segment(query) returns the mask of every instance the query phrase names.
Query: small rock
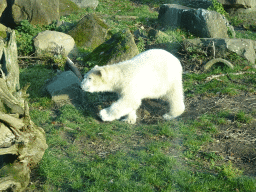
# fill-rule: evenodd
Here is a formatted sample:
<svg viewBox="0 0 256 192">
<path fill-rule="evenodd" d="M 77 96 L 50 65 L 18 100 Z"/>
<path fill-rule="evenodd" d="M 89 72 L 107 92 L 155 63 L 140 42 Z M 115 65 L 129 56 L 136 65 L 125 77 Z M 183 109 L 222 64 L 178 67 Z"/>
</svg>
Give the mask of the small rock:
<svg viewBox="0 0 256 192">
<path fill-rule="evenodd" d="M 64 53 L 62 54 L 72 56 L 76 55 L 76 51 L 75 42 L 73 38 L 71 36 L 64 33 L 53 31 L 48 31 L 48 30 L 38 34 L 34 39 L 34 44 L 36 51 L 37 55 L 40 55 L 44 52 L 42 51 L 47 51 L 51 52 L 54 49 L 58 48 L 63 49 Z"/>
<path fill-rule="evenodd" d="M 99 2 L 98 0 L 70 0 L 73 2 L 76 4 L 77 4 L 77 6 L 81 8 L 85 8 L 89 7 L 94 9 L 98 6 Z"/>
<path fill-rule="evenodd" d="M 62 73 L 61 74 L 56 76 L 47 86 L 47 90 L 50 94 L 52 97 L 52 99 L 56 104 L 61 105 L 67 103 L 80 103 L 81 96 L 80 81 L 78 77 L 71 71 L 67 71 Z"/>
</svg>

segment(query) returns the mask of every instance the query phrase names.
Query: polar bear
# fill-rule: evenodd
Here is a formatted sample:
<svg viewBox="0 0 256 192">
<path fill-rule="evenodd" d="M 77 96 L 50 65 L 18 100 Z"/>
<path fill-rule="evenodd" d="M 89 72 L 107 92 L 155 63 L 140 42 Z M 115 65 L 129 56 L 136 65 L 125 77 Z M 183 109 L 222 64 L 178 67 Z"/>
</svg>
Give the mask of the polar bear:
<svg viewBox="0 0 256 192">
<path fill-rule="evenodd" d="M 85 74 L 84 78 L 81 84 L 81 88 L 85 91 L 93 93 L 94 92 L 115 92 L 119 94 L 119 99 L 109 107 L 100 111 L 100 116 L 103 121 L 111 121 L 126 116 L 124 120 L 131 124 L 136 123 L 136 110 L 140 107 L 142 99 L 146 98 L 155 99 L 159 98 L 168 101 L 170 106 L 170 111 L 163 116 L 163 119 L 170 120 L 179 116 L 184 112 L 185 109 L 182 82 L 182 67 L 179 60 L 169 52 L 161 49 L 150 49 L 140 54 L 129 60 L 115 64 L 100 67 L 96 65 L 95 67 Z"/>
</svg>

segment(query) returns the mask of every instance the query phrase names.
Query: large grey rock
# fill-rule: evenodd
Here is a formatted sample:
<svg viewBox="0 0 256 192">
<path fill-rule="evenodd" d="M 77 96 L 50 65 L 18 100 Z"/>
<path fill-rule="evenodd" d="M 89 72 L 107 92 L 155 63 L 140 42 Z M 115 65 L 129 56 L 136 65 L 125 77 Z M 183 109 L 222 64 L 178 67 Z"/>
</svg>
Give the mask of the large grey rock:
<svg viewBox="0 0 256 192">
<path fill-rule="evenodd" d="M 159 20 L 162 25 L 169 27 L 167 26 L 174 27 L 178 27 L 182 25 L 182 20 L 181 22 L 182 15 L 184 12 L 189 10 L 192 9 L 192 8 L 176 4 L 163 4 L 165 5 L 161 5 L 159 12 L 158 20 Z"/>
<path fill-rule="evenodd" d="M 207 48 L 215 46 L 216 54 L 218 54 L 218 57 L 226 57 L 224 56 L 229 52 L 233 52 L 241 56 L 253 64 L 255 63 L 256 55 L 255 51 L 256 49 L 256 41 L 255 41 L 248 39 L 227 39 L 229 38 L 224 39 L 204 38 L 199 38 L 195 39 L 187 39 L 183 41 L 185 48 L 185 49 L 198 48 Z"/>
<path fill-rule="evenodd" d="M 108 37 L 108 33 L 109 27 L 105 24 L 101 18 L 94 14 L 89 14 L 82 18 L 74 28 L 68 32 L 75 40 L 76 44 L 80 47 L 85 47 L 94 49 L 95 48 L 104 42 Z"/>
<path fill-rule="evenodd" d="M 72 56 L 76 54 L 76 48 L 74 39 L 69 35 L 61 32 L 51 31 L 47 31 L 49 30 L 42 32 L 40 32 L 34 39 L 34 44 L 36 52 L 39 55 L 43 54 L 46 51 L 52 52 L 55 49 L 62 49 L 64 53 L 62 54 Z"/>
<path fill-rule="evenodd" d="M 210 7 L 211 5 L 212 7 L 212 1 L 210 0 L 179 0 L 178 3 L 184 5 L 186 5 L 188 7 L 197 8 L 201 8 L 206 9 Z"/>
<path fill-rule="evenodd" d="M 77 4 L 80 8 L 85 8 L 89 7 L 94 9 L 98 6 L 99 2 L 98 0 L 72 0 L 73 2 Z"/>
<path fill-rule="evenodd" d="M 243 12 L 252 12 L 250 11 L 256 12 L 256 1 L 254 0 L 231 0 L 233 1 L 227 0 L 218 0 L 228 12 L 232 13 Z"/>
<path fill-rule="evenodd" d="M 52 99 L 56 104 L 60 105 L 70 103 L 74 103 L 72 104 L 78 103 L 80 102 L 81 96 L 80 81 L 78 77 L 71 71 L 65 71 L 67 72 L 63 72 L 55 77 L 47 86 L 47 90 L 52 97 Z"/>
<path fill-rule="evenodd" d="M 184 28 L 193 33 L 199 37 L 210 38 L 228 38 L 228 33 L 227 20 L 220 14 L 214 11 L 210 11 L 205 9 L 195 9 L 175 4 L 165 4 L 160 7 L 158 20 L 165 26 L 168 27 L 179 27 Z"/>
<path fill-rule="evenodd" d="M 224 7 L 229 8 L 251 8 L 256 7 L 256 1 L 254 0 L 231 0 L 233 1 L 229 0 L 218 0 L 218 2 L 220 2 Z"/>
<path fill-rule="evenodd" d="M 59 0 L 50 0 L 52 1 L 44 0 L 19 0 L 11 1 L 7 0 L 7 7 L 3 14 L 2 13 L 1 22 L 7 26 L 12 27 L 16 26 L 14 25 L 19 25 L 22 20 L 27 20 L 32 24 L 46 25 L 52 23 L 52 21 L 60 19 L 59 18 Z"/>
</svg>

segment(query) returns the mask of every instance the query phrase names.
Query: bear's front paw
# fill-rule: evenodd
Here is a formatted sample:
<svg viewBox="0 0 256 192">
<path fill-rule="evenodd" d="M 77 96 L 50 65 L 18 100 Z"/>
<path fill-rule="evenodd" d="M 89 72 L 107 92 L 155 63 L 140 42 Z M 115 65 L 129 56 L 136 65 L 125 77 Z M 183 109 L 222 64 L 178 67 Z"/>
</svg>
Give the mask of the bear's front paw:
<svg viewBox="0 0 256 192">
<path fill-rule="evenodd" d="M 103 121 L 111 121 L 115 120 L 115 118 L 108 114 L 107 110 L 105 109 L 104 109 L 99 112 L 101 113 L 99 113 L 102 120 Z"/>
<path fill-rule="evenodd" d="M 126 122 L 130 124 L 135 124 L 136 123 L 136 119 L 126 117 L 126 119 L 125 117 L 122 121 Z"/>
</svg>

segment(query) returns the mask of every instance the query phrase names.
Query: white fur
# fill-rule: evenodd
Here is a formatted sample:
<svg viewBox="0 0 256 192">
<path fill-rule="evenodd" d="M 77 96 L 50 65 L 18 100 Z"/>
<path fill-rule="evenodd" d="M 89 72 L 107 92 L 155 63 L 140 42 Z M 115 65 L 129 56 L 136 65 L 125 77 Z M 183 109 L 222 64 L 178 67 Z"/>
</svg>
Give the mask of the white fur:
<svg viewBox="0 0 256 192">
<path fill-rule="evenodd" d="M 96 66 L 86 74 L 81 84 L 82 90 L 90 92 L 103 92 L 107 91 L 112 92 L 117 92 L 120 97 L 118 101 L 114 103 L 109 107 L 100 111 L 100 116 L 103 121 L 112 121 L 127 115 L 125 121 L 132 124 L 136 123 L 136 111 L 141 104 L 141 100 L 145 98 L 160 98 L 168 101 L 170 105 L 170 111 L 163 116 L 166 120 L 172 119 L 182 114 L 185 109 L 182 84 L 182 68 L 178 59 L 168 52 L 160 49 L 152 49 L 142 53 L 127 61 L 121 62 L 117 64 L 100 67 Z"/>
</svg>

